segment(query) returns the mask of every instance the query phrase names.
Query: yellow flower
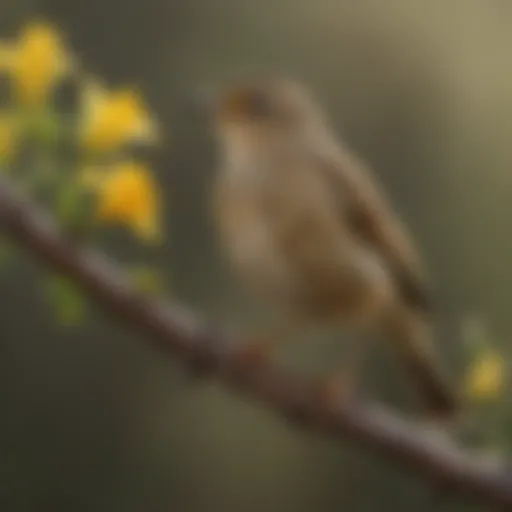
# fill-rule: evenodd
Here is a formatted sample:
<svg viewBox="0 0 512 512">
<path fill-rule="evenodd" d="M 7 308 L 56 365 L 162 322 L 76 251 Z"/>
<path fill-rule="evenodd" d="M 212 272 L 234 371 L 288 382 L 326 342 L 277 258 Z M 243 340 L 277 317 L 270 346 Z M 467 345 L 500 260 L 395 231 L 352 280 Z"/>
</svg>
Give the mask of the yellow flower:
<svg viewBox="0 0 512 512">
<path fill-rule="evenodd" d="M 82 130 L 82 143 L 85 149 L 92 152 L 103 152 L 114 151 L 129 142 L 139 141 L 152 143 L 156 141 L 156 127 L 150 114 L 137 91 L 127 88 L 109 92 L 98 84 L 88 84 L 84 90 L 84 96 Z"/>
<path fill-rule="evenodd" d="M 14 54 L 14 50 L 12 45 L 0 42 L 0 72 L 7 71 L 11 68 Z"/>
<path fill-rule="evenodd" d="M 505 363 L 500 354 L 493 350 L 488 349 L 481 354 L 470 369 L 466 377 L 465 389 L 468 395 L 472 398 L 478 400 L 492 399 L 498 395 L 502 389 L 505 376 Z"/>
<path fill-rule="evenodd" d="M 160 218 L 160 201 L 157 186 L 150 172 L 144 165 L 134 162 L 125 162 L 116 165 L 108 171 L 103 170 L 103 177 L 99 174 L 100 170 L 89 170 L 82 176 L 84 184 L 96 190 L 98 194 L 97 211 L 97 217 L 101 222 L 123 224 L 133 229 L 136 234 L 148 242 L 158 242 L 161 237 L 159 222 Z"/>
<path fill-rule="evenodd" d="M 7 70 L 11 77 L 14 95 L 20 104 L 29 107 L 37 107 L 42 105 L 47 99 L 57 81 L 70 69 L 71 61 L 58 31 L 50 25 L 39 21 L 28 24 L 24 27 L 17 41 L 11 44 L 0 47 L 0 68 Z"/>
<path fill-rule="evenodd" d="M 0 164 L 8 163 L 13 156 L 16 149 L 17 127 L 13 117 L 6 114 L 0 114 Z"/>
</svg>

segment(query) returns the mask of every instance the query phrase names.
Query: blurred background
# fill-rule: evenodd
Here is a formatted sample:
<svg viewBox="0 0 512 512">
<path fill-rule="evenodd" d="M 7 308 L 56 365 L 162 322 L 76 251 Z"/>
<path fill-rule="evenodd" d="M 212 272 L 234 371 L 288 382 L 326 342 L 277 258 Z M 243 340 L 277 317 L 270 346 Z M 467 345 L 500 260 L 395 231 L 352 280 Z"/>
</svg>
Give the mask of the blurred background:
<svg viewBox="0 0 512 512">
<path fill-rule="evenodd" d="M 165 194 L 167 242 L 159 252 L 133 248 L 123 240 L 110 242 L 123 259 L 137 256 L 168 273 L 172 293 L 210 320 L 239 326 L 253 323 L 260 313 L 231 278 L 215 245 L 208 218 L 207 197 L 215 152 L 206 126 L 183 109 L 183 98 L 198 85 L 221 83 L 248 73 L 283 71 L 307 83 L 326 107 L 341 134 L 372 165 L 416 237 L 434 284 L 440 345 L 455 375 L 462 367 L 460 323 L 468 314 L 484 318 L 505 348 L 511 328 L 510 307 L 512 300 L 512 243 L 510 239 L 512 164 L 512 3 L 507 0 L 364 0 L 258 0 L 40 0 L 2 0 L 0 7 L 0 37 L 13 35 L 24 22 L 39 14 L 60 26 L 87 69 L 113 84 L 138 84 L 165 129 L 165 144 L 152 161 Z M 278 511 L 282 512 L 487 510 L 434 491 L 416 477 L 348 442 L 340 445 L 291 428 L 273 414 L 211 383 L 190 387 L 178 365 L 150 349 L 136 336 L 99 315 L 76 330 L 59 327 L 45 308 L 34 280 L 38 267 L 31 261 L 19 265 L 0 285 L 0 313 L 0 507 L 7 512 L 27 511 L 192 512 Z M 367 367 L 368 392 L 406 409 L 409 398 L 389 351 L 377 347 Z M 283 351 L 283 360 L 303 367 L 306 360 L 322 369 L 334 350 L 300 343 Z"/>
</svg>

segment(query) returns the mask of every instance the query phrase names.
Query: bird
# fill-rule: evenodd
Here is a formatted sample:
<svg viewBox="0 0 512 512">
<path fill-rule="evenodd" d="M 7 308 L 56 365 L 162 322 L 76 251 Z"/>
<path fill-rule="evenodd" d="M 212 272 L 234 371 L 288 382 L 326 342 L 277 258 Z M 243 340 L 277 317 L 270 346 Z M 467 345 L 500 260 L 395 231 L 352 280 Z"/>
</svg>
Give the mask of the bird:
<svg viewBox="0 0 512 512">
<path fill-rule="evenodd" d="M 452 418 L 458 407 L 458 400 L 447 379 L 433 344 L 434 318 L 430 291 L 422 263 L 409 231 L 393 207 L 377 177 L 370 168 L 336 133 L 326 113 L 307 86 L 289 77 L 272 76 L 233 82 L 221 88 L 209 100 L 209 113 L 217 149 L 217 163 L 211 188 L 211 214 L 219 242 L 233 271 L 247 289 L 279 310 L 283 332 L 309 324 L 354 327 L 361 332 L 375 332 L 388 340 L 410 374 L 411 385 L 415 385 L 425 413 L 436 419 Z M 280 340 L 278 335 L 249 344 L 244 352 L 249 360 L 261 362 L 270 356 Z M 334 400 L 336 388 L 341 386 L 352 362 L 348 362 L 337 374 L 325 380 L 322 397 Z"/>
</svg>

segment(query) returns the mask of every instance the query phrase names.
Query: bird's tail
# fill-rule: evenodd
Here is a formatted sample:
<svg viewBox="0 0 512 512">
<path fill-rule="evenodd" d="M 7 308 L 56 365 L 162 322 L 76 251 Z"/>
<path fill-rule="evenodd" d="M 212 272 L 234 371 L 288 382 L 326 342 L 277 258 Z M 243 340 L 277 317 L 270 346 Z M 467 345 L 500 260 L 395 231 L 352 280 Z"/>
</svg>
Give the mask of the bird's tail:
<svg viewBox="0 0 512 512">
<path fill-rule="evenodd" d="M 437 420 L 449 420 L 455 416 L 459 408 L 459 401 L 444 375 L 442 369 L 441 364 L 434 352 L 431 329 L 427 322 L 416 313 L 409 311 L 404 308 L 393 316 L 388 322 L 387 327 L 388 334 L 394 343 L 395 347 L 416 387 L 428 415 Z"/>
</svg>

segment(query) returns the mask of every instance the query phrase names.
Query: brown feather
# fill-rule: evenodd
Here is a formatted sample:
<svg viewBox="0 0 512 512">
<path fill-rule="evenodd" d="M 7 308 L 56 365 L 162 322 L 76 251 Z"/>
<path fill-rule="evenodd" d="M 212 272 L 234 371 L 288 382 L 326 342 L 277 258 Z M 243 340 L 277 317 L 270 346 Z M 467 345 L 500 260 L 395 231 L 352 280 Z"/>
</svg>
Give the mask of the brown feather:
<svg viewBox="0 0 512 512">
<path fill-rule="evenodd" d="M 420 261 L 404 225 L 391 210 L 380 187 L 361 162 L 352 157 L 338 155 L 330 160 L 322 158 L 321 165 L 327 176 L 333 192 L 340 195 L 339 205 L 342 210 L 343 221 L 363 243 L 368 245 L 382 257 L 394 279 L 400 295 L 405 303 L 423 312 L 431 312 L 430 294 L 422 272 Z"/>
</svg>

